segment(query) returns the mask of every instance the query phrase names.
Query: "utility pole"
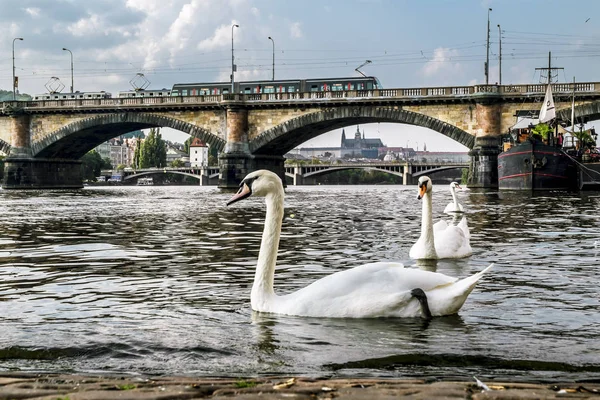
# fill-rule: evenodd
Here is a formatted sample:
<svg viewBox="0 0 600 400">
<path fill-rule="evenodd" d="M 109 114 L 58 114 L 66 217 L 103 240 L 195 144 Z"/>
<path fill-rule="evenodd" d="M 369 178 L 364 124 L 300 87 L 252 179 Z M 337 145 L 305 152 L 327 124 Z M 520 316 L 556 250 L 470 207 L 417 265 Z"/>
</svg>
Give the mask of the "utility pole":
<svg viewBox="0 0 600 400">
<path fill-rule="evenodd" d="M 535 70 L 543 71 L 547 71 L 548 76 L 547 77 L 547 84 L 551 84 L 552 82 L 552 75 L 554 71 L 563 70 L 565 69 L 561 67 L 552 67 L 551 64 L 551 52 L 549 52 L 548 61 L 548 67 L 545 67 L 535 68 Z M 543 72 L 541 72 L 540 79 L 542 78 L 543 74 Z"/>
<path fill-rule="evenodd" d="M 487 86 L 489 83 L 489 58 L 490 36 L 490 13 L 492 10 L 492 8 L 488 8 L 487 30 L 487 37 L 486 52 L 485 73 L 485 82 Z"/>
<path fill-rule="evenodd" d="M 232 58 L 232 62 L 231 83 L 231 93 L 233 94 L 235 93 L 234 86 L 234 74 L 236 70 L 236 67 L 234 61 L 234 43 L 233 32 L 235 27 L 239 27 L 239 25 L 237 24 L 233 24 L 231 28 L 231 42 Z"/>
<path fill-rule="evenodd" d="M 499 38 L 499 85 L 502 85 L 502 53 L 501 34 L 501 29 L 500 24 L 498 24 Z"/>
</svg>

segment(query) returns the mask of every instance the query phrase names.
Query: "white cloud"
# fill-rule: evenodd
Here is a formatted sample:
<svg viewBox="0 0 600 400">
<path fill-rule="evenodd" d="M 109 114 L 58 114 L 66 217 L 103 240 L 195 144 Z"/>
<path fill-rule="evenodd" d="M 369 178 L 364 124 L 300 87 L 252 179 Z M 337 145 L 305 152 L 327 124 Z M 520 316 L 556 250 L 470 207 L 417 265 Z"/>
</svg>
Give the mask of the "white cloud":
<svg viewBox="0 0 600 400">
<path fill-rule="evenodd" d="M 31 16 L 35 18 L 38 18 L 40 15 L 41 11 L 39 8 L 35 7 L 27 7 L 29 8 L 25 8 L 25 12 Z"/>
<path fill-rule="evenodd" d="M 232 28 L 234 21 L 232 21 L 232 24 L 222 25 L 216 28 L 211 37 L 209 37 L 201 41 L 196 47 L 200 50 L 212 50 L 223 47 L 227 45 L 231 42 L 232 35 L 232 31 L 239 28 Z"/>
<path fill-rule="evenodd" d="M 291 24 L 290 29 L 290 33 L 292 38 L 300 38 L 304 35 L 303 34 L 301 27 L 301 23 L 299 22 L 295 22 Z"/>
<path fill-rule="evenodd" d="M 446 48 L 436 48 L 433 53 L 433 57 L 426 62 L 421 71 L 421 73 L 431 84 L 438 85 L 442 85 L 455 83 L 457 81 L 457 77 L 464 74 L 464 69 L 462 63 L 452 60 L 458 58 L 459 54 L 458 50 Z"/>
</svg>

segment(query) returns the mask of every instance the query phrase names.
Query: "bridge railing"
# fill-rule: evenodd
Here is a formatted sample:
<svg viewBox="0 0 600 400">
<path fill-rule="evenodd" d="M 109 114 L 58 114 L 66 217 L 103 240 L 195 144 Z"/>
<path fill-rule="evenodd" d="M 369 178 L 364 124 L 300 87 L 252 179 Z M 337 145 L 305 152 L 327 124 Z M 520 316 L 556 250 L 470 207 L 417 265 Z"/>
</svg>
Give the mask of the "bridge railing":
<svg viewBox="0 0 600 400">
<path fill-rule="evenodd" d="M 1 109 L 7 109 L 11 107 L 40 108 L 85 108 L 96 107 L 109 108 L 125 106 L 140 106 L 190 104 L 217 104 L 228 101 L 263 102 L 290 101 L 307 101 L 352 98 L 431 98 L 458 97 L 481 94 L 518 95 L 544 94 L 547 86 L 543 84 L 525 84 L 523 85 L 485 85 L 417 88 L 398 88 L 363 90 L 311 92 L 274 93 L 248 94 L 240 93 L 216 95 L 154 97 L 91 99 L 39 100 L 26 102 L 20 101 L 9 101 L 3 103 Z M 558 83 L 552 84 L 553 92 L 558 93 L 600 93 L 600 82 L 583 82 L 581 83 Z"/>
</svg>

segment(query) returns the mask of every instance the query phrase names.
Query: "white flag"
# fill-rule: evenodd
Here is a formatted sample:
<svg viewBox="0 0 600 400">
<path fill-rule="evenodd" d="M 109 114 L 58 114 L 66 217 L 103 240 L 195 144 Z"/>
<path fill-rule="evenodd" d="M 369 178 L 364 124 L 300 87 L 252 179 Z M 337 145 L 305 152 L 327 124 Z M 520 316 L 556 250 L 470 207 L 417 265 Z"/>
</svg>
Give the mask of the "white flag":
<svg viewBox="0 0 600 400">
<path fill-rule="evenodd" d="M 544 102 L 540 111 L 539 117 L 540 123 L 544 123 L 551 120 L 555 118 L 556 114 L 555 113 L 555 107 L 552 94 L 551 85 L 549 84 L 545 95 Z"/>
</svg>

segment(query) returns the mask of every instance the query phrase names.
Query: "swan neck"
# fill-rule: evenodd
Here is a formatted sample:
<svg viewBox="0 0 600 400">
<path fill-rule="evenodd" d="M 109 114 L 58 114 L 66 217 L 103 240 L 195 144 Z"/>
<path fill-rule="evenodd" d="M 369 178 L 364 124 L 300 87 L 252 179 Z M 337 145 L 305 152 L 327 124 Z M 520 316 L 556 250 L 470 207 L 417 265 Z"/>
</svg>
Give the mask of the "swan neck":
<svg viewBox="0 0 600 400">
<path fill-rule="evenodd" d="M 274 275 L 280 238 L 284 209 L 283 194 L 268 194 L 265 199 L 266 203 L 266 212 L 264 228 L 262 236 L 254 282 L 252 290 L 252 299 L 266 296 L 274 294 Z"/>
<path fill-rule="evenodd" d="M 454 187 L 451 187 L 451 192 L 454 204 L 456 207 L 457 209 L 458 207 L 458 202 L 455 189 Z"/>
<path fill-rule="evenodd" d="M 434 238 L 433 229 L 432 206 L 432 197 L 431 192 L 426 192 L 422 200 L 423 201 L 422 208 L 421 238 L 425 241 L 427 247 L 435 253 Z"/>
</svg>

